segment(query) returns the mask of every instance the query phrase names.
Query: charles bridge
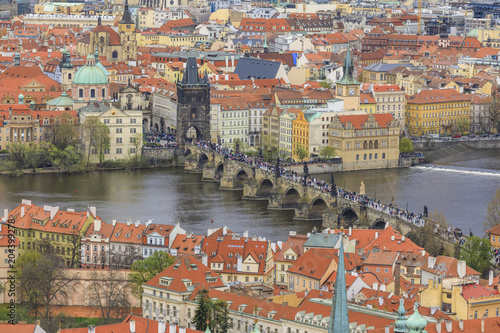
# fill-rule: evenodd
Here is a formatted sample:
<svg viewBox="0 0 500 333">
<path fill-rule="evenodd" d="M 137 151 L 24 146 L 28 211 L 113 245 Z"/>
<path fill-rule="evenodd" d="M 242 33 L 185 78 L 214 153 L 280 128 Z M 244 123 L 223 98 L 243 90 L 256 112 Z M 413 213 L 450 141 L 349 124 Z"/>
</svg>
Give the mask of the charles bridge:
<svg viewBox="0 0 500 333">
<path fill-rule="evenodd" d="M 238 161 L 230 159 L 210 149 L 195 145 L 187 145 L 185 149 L 185 172 L 202 173 L 203 181 L 211 181 L 220 182 L 220 190 L 243 190 L 243 199 L 250 200 L 269 200 L 268 209 L 283 210 L 294 210 L 294 219 L 311 220 L 322 220 L 324 227 L 347 227 L 383 229 L 387 223 L 404 235 L 418 227 L 404 219 L 372 207 L 362 202 L 353 201 L 341 196 L 336 196 L 322 189 L 307 185 L 286 177 L 279 177 L 275 173 Z"/>
</svg>

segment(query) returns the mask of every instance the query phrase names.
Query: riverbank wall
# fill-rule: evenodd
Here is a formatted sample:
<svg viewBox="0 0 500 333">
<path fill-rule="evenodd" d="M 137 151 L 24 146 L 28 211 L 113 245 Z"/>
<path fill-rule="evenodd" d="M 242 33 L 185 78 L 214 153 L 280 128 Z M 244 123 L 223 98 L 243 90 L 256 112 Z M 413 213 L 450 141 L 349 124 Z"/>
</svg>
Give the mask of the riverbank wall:
<svg viewBox="0 0 500 333">
<path fill-rule="evenodd" d="M 146 160 L 147 163 L 153 166 L 166 166 L 164 165 L 173 166 L 184 166 L 185 161 L 184 150 L 178 147 L 158 148 L 154 148 L 144 147 L 142 151 L 143 156 Z"/>
<path fill-rule="evenodd" d="M 413 146 L 414 150 L 432 150 L 455 145 L 459 144 L 463 144 L 472 147 L 476 149 L 491 149 L 500 148 L 500 139 L 490 139 L 488 140 L 468 140 L 446 141 L 437 141 L 433 140 L 413 142 Z"/>
</svg>

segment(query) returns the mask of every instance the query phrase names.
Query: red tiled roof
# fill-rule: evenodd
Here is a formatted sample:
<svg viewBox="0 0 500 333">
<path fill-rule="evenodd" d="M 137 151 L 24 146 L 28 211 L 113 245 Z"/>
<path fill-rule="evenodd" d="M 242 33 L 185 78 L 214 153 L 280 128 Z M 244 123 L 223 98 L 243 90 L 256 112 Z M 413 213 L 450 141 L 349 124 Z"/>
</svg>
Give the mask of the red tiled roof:
<svg viewBox="0 0 500 333">
<path fill-rule="evenodd" d="M 339 120 L 345 125 L 348 122 L 352 123 L 353 127 L 356 129 L 362 129 L 364 124 L 367 122 L 369 116 L 373 116 L 378 123 L 381 128 L 389 127 L 389 124 L 393 121 L 393 116 L 389 113 L 379 113 L 381 114 L 359 115 L 350 115 L 338 116 Z"/>
<path fill-rule="evenodd" d="M 427 104 L 440 103 L 457 102 L 470 101 L 472 97 L 460 93 L 453 89 L 434 89 L 430 90 L 422 90 L 421 92 L 414 95 L 409 98 L 408 103 L 417 104 Z"/>
<path fill-rule="evenodd" d="M 109 45 L 121 45 L 120 38 L 119 34 L 114 30 L 111 27 L 103 25 L 99 25 L 91 31 L 96 32 L 105 32 L 109 33 Z"/>
<path fill-rule="evenodd" d="M 159 288 L 176 292 L 182 292 L 191 291 L 190 287 L 186 285 L 184 280 L 190 280 L 190 286 L 198 285 L 201 288 L 223 287 L 224 284 L 218 274 L 210 270 L 209 268 L 192 256 L 188 256 L 179 259 L 173 264 L 144 284 L 146 285 Z M 167 285 L 161 282 L 161 278 L 168 278 L 171 282 Z M 208 281 L 207 277 L 213 278 L 212 281 Z"/>
<path fill-rule="evenodd" d="M 486 288 L 478 284 L 468 284 L 463 286 L 462 287 L 462 295 L 468 302 L 470 298 L 479 298 L 487 296 L 497 295 L 499 294 L 498 290 L 494 290 Z"/>
</svg>

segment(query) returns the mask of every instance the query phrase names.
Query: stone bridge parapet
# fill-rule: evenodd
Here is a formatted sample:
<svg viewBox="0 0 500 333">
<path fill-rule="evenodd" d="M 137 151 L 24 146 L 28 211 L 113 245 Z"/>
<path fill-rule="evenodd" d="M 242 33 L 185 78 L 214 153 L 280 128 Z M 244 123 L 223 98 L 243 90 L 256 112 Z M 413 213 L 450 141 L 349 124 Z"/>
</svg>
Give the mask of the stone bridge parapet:
<svg viewBox="0 0 500 333">
<path fill-rule="evenodd" d="M 243 191 L 243 199 L 250 200 L 268 200 L 268 209 L 279 210 L 294 210 L 294 219 L 303 220 L 321 220 L 324 227 L 330 227 L 334 228 L 345 227 L 384 229 L 387 223 L 404 234 L 418 227 L 399 217 L 379 209 L 374 208 L 362 202 L 353 201 L 341 196 L 335 196 L 325 190 L 304 184 L 295 180 L 284 177 L 278 177 L 272 172 L 238 161 L 227 158 L 223 155 L 202 147 L 192 145 L 185 148 L 185 171 L 201 173 L 203 181 L 211 181 L 220 182 L 220 190 L 238 190 Z"/>
</svg>

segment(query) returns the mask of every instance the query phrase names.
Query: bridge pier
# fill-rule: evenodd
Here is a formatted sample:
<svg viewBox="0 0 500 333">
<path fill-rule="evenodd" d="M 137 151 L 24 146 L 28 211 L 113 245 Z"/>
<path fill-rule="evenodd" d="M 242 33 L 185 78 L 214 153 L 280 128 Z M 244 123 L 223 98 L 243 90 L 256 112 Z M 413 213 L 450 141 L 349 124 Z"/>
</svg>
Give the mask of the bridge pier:
<svg viewBox="0 0 500 333">
<path fill-rule="evenodd" d="M 202 181 L 216 181 L 215 176 L 215 169 L 212 163 L 205 165 L 202 170 Z"/>
<path fill-rule="evenodd" d="M 294 215 L 293 219 L 296 220 L 311 220 L 309 214 L 310 216 L 310 205 L 306 202 L 298 202 L 295 204 L 294 211 Z"/>
<path fill-rule="evenodd" d="M 185 157 L 185 172 L 192 173 L 198 173 L 202 172 L 198 169 L 198 162 L 196 154 L 191 154 Z"/>
</svg>

